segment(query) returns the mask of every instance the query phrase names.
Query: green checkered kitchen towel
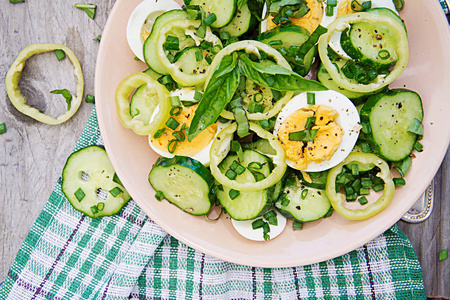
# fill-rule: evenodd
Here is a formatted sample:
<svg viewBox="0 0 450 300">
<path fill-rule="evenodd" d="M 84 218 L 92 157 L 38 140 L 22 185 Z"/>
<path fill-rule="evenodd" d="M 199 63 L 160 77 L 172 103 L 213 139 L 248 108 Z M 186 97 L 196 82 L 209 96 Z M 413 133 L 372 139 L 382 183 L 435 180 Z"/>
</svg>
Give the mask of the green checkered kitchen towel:
<svg viewBox="0 0 450 300">
<path fill-rule="evenodd" d="M 341 257 L 312 265 L 287 268 L 261 268 L 239 265 L 219 260 L 188 247 L 169 235 L 145 215 L 143 211 L 131 200 L 116 216 L 92 219 L 74 210 L 62 193 L 60 182 L 54 189 L 47 203 L 28 234 L 0 290 L 0 299 L 220 299 L 425 299 L 421 268 L 410 243 L 396 225 L 369 243 Z M 74 150 L 90 145 L 102 144 L 95 108 Z"/>
</svg>

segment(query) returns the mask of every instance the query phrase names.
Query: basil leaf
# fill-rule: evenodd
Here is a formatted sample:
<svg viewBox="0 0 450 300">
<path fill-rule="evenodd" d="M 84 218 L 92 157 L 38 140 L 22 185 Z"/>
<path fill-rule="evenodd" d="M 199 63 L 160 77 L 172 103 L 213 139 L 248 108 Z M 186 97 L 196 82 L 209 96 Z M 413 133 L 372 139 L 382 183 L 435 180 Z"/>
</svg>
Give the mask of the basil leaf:
<svg viewBox="0 0 450 300">
<path fill-rule="evenodd" d="M 303 2 L 300 0 L 282 0 L 278 1 L 272 1 L 274 2 L 270 3 L 269 10 L 270 13 L 279 13 L 280 9 L 282 9 L 282 7 L 289 5 L 299 5 Z"/>
<path fill-rule="evenodd" d="M 265 65 L 253 62 L 249 59 L 241 56 L 238 64 L 240 72 L 250 80 L 259 85 L 272 88 L 271 89 L 282 91 L 319 91 L 326 90 L 328 89 L 318 82 L 306 79 L 294 72 L 280 66 Z"/>
<path fill-rule="evenodd" d="M 190 141 L 201 132 L 216 121 L 223 109 L 224 109 L 235 93 L 240 83 L 240 77 L 239 68 L 237 68 L 237 55 L 233 55 L 231 60 L 227 55 L 222 59 L 219 65 L 214 72 L 210 80 L 197 109 L 195 112 L 188 134 L 188 140 Z"/>
</svg>

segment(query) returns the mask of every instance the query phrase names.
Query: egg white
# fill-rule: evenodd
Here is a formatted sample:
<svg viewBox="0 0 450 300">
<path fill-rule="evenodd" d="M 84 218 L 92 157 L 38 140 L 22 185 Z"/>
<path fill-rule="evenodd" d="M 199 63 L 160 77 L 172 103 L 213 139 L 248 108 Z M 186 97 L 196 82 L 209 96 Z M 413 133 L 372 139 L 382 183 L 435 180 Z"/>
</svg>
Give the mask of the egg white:
<svg viewBox="0 0 450 300">
<path fill-rule="evenodd" d="M 260 217 L 252 220 L 239 221 L 232 219 L 232 223 L 237 232 L 246 238 L 255 241 L 264 241 L 263 231 L 262 227 L 254 230 L 252 227 L 252 224 L 255 220 L 264 218 Z M 271 240 L 281 234 L 286 226 L 287 221 L 285 217 L 280 214 L 277 209 L 272 209 L 276 212 L 278 225 L 270 225 L 270 230 L 269 235 Z"/>
<path fill-rule="evenodd" d="M 224 123 L 218 122 L 217 130 L 214 136 L 208 145 L 194 155 L 188 156 L 200 162 L 205 166 L 209 166 L 210 162 L 210 152 L 211 146 L 214 140 L 217 136 L 221 130 L 228 126 L 231 122 Z M 194 101 L 195 89 L 191 88 L 185 88 L 177 90 L 170 93 L 170 96 L 178 96 L 180 99 L 180 101 Z M 151 141 L 151 136 L 149 136 L 149 144 L 152 149 L 161 156 L 171 158 L 175 155 L 167 151 L 162 150 L 156 147 Z M 155 109 L 155 111 L 152 116 L 152 119 L 159 110 Z"/>
<path fill-rule="evenodd" d="M 309 162 L 306 169 L 302 171 L 313 172 L 317 172 L 329 169 L 335 166 L 345 159 L 351 152 L 358 138 L 361 126 L 360 125 L 360 120 L 358 111 L 352 102 L 347 97 L 336 91 L 329 90 L 327 91 L 319 91 L 313 92 L 315 95 L 315 105 L 325 105 L 334 109 L 338 112 L 339 116 L 334 121 L 340 126 L 343 131 L 342 140 L 333 156 L 329 160 L 325 160 L 319 163 Z M 292 98 L 281 111 L 278 116 L 274 129 L 274 135 L 278 137 L 278 132 L 281 124 L 291 115 L 300 109 L 308 106 L 307 99 L 307 93 L 305 92 Z M 295 169 L 295 162 L 287 158 L 286 160 L 287 165 Z"/>
<path fill-rule="evenodd" d="M 153 25 L 153 23 L 158 16 L 167 11 L 181 8 L 179 4 L 172 0 L 145 0 L 138 5 L 134 10 L 130 16 L 128 21 L 127 30 L 127 40 L 130 48 L 137 57 L 142 61 L 144 61 L 143 46 L 144 41 L 141 36 L 141 32 L 145 21 L 152 22 L 148 25 Z"/>
</svg>

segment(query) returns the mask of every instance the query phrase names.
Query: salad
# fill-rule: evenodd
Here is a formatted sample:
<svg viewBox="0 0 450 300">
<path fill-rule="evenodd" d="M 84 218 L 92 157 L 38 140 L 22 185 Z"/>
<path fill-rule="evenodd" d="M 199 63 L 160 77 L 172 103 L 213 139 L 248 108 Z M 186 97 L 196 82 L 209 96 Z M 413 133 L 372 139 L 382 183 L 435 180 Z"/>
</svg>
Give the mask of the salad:
<svg viewBox="0 0 450 300">
<path fill-rule="evenodd" d="M 394 195 L 396 186 L 405 184 L 404 176 L 411 165 L 413 152 L 424 150 L 419 141 L 423 134 L 423 110 L 420 96 L 411 90 L 388 88 L 407 66 L 409 56 L 406 27 L 398 13 L 404 2 L 391 0 L 355 1 L 282 0 L 278 1 L 242 0 L 186 0 L 182 8 L 176 2 L 145 0 L 131 14 L 127 30 L 128 41 L 137 58 L 145 62 L 149 67 L 146 71 L 132 74 L 120 83 L 116 91 L 116 103 L 121 124 L 140 135 L 148 135 L 150 148 L 161 156 L 150 170 L 148 178 L 158 200 L 166 199 L 189 214 L 207 216 L 213 206 L 218 205 L 228 214 L 239 233 L 252 240 L 270 240 L 282 232 L 287 218 L 293 220 L 292 229 L 301 229 L 302 224 L 330 216 L 334 211 L 351 221 L 370 218 L 387 207 Z"/>
</svg>

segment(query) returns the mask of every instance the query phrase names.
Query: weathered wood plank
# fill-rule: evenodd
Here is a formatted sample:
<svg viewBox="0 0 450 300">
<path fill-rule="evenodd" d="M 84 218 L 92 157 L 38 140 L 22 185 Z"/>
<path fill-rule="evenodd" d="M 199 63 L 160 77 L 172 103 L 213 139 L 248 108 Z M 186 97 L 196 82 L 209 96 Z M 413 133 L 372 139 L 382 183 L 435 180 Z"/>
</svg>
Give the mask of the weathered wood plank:
<svg viewBox="0 0 450 300">
<path fill-rule="evenodd" d="M 4 83 L 0 85 L 0 123 L 5 122 L 8 130 L 6 134 L 0 135 L 0 282 L 4 280 L 20 246 L 48 198 L 61 173 L 63 167 L 90 115 L 92 104 L 83 103 L 74 117 L 65 123 L 55 126 L 43 124 L 23 115 L 16 110 L 8 99 Z M 92 20 L 81 10 L 74 8 L 75 0 L 54 1 L 50 0 L 41 0 L 15 4 L 2 0 L 0 4 L 0 48 L 2 52 L 0 56 L 0 78 L 3 83 L 9 67 L 20 51 L 29 44 L 44 42 L 61 43 L 72 49 L 81 63 L 85 80 L 85 93 L 94 94 L 94 76 L 96 59 L 99 42 L 92 39 L 101 34 L 110 11 L 115 1 L 94 1 L 98 5 L 96 18 Z M 60 95 L 55 95 L 48 93 L 54 89 L 66 88 L 75 93 L 73 69 L 68 59 L 58 62 L 52 52 L 33 57 L 28 62 L 20 85 L 32 104 L 53 114 L 66 108 L 64 98 Z"/>
</svg>

